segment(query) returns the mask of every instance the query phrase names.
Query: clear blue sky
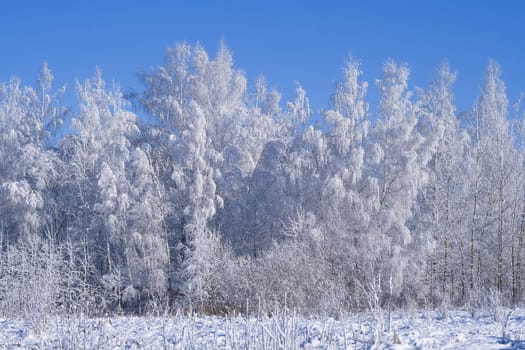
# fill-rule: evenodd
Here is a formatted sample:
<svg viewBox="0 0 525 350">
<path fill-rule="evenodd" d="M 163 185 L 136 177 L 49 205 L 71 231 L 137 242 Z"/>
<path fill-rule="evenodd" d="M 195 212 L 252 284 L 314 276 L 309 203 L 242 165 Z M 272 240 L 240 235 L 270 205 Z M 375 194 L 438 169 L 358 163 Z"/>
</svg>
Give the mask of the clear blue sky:
<svg viewBox="0 0 525 350">
<path fill-rule="evenodd" d="M 366 77 L 375 93 L 374 81 L 380 76 L 382 62 L 389 58 L 408 63 L 412 69 L 411 86 L 425 86 L 444 57 L 459 74 L 455 90 L 459 110 L 469 109 L 476 97 L 487 60 L 494 57 L 501 65 L 510 101 L 514 101 L 520 92 L 525 90 L 525 1 L 481 0 L 401 1 L 285 1 L 174 1 L 92 0 L 50 1 L 5 0 L 0 5 L 0 80 L 4 81 L 14 74 L 28 84 L 33 83 L 41 63 L 46 60 L 55 75 L 57 85 L 67 83 L 71 92 L 75 79 L 83 80 L 92 74 L 96 65 L 102 69 L 105 80 L 116 80 L 125 92 L 131 87 L 140 88 L 135 74 L 162 63 L 165 49 L 179 41 L 200 42 L 212 55 L 222 37 L 233 52 L 236 66 L 245 71 L 250 81 L 261 72 L 265 75 L 270 86 L 276 87 L 288 98 L 294 92 L 296 80 L 304 86 L 315 110 L 325 108 L 335 80 L 339 79 L 341 66 L 349 53 L 361 59 Z"/>
</svg>

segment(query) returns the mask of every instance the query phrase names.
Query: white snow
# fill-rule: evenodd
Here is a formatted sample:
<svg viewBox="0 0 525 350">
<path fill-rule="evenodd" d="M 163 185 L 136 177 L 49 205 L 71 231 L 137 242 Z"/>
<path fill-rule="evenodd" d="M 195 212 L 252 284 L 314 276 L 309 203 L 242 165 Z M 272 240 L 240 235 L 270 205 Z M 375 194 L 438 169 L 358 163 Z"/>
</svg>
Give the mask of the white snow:
<svg viewBox="0 0 525 350">
<path fill-rule="evenodd" d="M 434 311 L 405 314 L 398 312 L 391 314 L 391 332 L 386 331 L 388 320 L 387 313 L 367 313 L 352 315 L 340 320 L 329 318 L 305 318 L 294 316 L 290 312 L 272 317 L 264 316 L 247 318 L 240 316 L 217 317 L 212 316 L 122 317 L 100 318 L 53 318 L 30 323 L 20 320 L 0 319 L 0 348 L 17 349 L 21 348 L 102 349 L 223 349 L 525 349 L 525 310 L 516 309 L 509 315 L 510 310 L 500 310 L 491 315 L 473 316 L 467 311 L 450 311 L 445 314 Z"/>
</svg>

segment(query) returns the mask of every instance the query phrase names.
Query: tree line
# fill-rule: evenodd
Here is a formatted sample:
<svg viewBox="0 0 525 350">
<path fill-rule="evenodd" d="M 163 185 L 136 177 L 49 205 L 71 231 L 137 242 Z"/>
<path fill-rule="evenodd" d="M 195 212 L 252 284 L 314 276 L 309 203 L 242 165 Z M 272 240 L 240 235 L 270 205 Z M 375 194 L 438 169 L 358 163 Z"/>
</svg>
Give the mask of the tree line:
<svg viewBox="0 0 525 350">
<path fill-rule="evenodd" d="M 327 312 L 382 307 L 482 306 L 488 299 L 515 305 L 524 299 L 525 196 L 524 115 L 518 105 L 510 109 L 498 63 L 489 61 L 474 108 L 458 117 L 452 88 L 457 74 L 444 62 L 426 88 L 409 89 L 409 66 L 388 60 L 376 85 L 380 100 L 373 116 L 366 99 L 368 83 L 363 80 L 359 59 L 348 57 L 327 107 L 315 121 L 305 90 L 298 85 L 294 99 L 283 104 L 280 93 L 268 87 L 263 76 L 248 84 L 245 74 L 234 66 L 231 52 L 222 42 L 212 59 L 202 46 L 183 43 L 167 50 L 164 64 L 140 75 L 142 90 L 122 93 L 118 87 L 106 85 L 98 68 L 92 78 L 75 84 L 78 106 L 76 113 L 60 102 L 66 87 L 54 89 L 52 71 L 44 63 L 34 86 L 23 86 L 16 77 L 0 85 L 0 312 L 5 315 L 33 315 L 82 312 L 97 314 L 121 312 L 143 313 L 160 308 L 192 308 L 207 312 L 223 312 L 261 304 L 268 306 L 285 302 L 306 312 Z"/>
</svg>

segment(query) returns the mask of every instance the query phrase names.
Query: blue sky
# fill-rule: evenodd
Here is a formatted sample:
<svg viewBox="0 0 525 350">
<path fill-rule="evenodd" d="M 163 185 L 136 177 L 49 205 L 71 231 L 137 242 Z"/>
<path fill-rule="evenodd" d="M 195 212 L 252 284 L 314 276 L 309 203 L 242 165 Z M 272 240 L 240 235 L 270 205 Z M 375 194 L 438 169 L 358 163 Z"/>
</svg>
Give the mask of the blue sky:
<svg viewBox="0 0 525 350">
<path fill-rule="evenodd" d="M 388 58 L 408 63 L 411 68 L 411 86 L 426 86 L 440 62 L 446 57 L 458 76 L 455 92 L 459 112 L 471 107 L 477 95 L 485 66 L 489 58 L 494 58 L 502 67 L 510 102 L 516 100 L 520 92 L 525 90 L 525 27 L 522 23 L 525 13 L 525 1 L 447 1 L 334 1 L 285 1 L 159 1 L 107 0 L 43 1 L 11 0 L 0 4 L 0 80 L 4 81 L 14 74 L 28 84 L 34 83 L 41 62 L 47 61 L 55 76 L 57 85 L 67 83 L 71 92 L 75 79 L 87 79 L 98 65 L 107 81 L 115 80 L 124 90 L 141 88 L 135 74 L 162 63 L 165 49 L 179 41 L 199 42 L 213 55 L 221 38 L 233 52 L 236 66 L 245 71 L 250 83 L 260 73 L 264 74 L 270 86 L 279 89 L 285 98 L 292 96 L 297 81 L 306 89 L 314 110 L 325 108 L 335 80 L 339 79 L 342 64 L 349 53 L 361 59 L 366 80 L 370 83 L 371 103 L 375 101 L 375 80 L 380 77 L 381 66 Z"/>
</svg>

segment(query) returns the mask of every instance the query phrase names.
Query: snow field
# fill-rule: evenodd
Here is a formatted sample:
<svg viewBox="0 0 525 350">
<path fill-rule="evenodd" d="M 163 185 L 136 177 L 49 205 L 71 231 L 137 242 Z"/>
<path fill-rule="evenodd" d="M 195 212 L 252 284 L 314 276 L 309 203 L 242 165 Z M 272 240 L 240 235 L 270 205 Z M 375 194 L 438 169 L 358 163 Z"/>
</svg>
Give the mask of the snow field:
<svg viewBox="0 0 525 350">
<path fill-rule="evenodd" d="M 329 318 L 305 318 L 291 314 L 285 315 L 252 317 L 234 316 L 219 317 L 215 316 L 126 317 L 96 318 L 73 317 L 69 318 L 49 318 L 34 324 L 19 320 L 0 319 L 0 348 L 5 349 L 216 349 L 525 349 L 525 310 L 502 310 L 492 315 L 473 316 L 465 311 L 452 311 L 445 314 L 436 311 L 405 314 L 397 311 L 390 316 L 391 332 L 387 331 L 389 318 L 387 313 L 367 313 L 352 315 L 340 320 Z"/>
</svg>

